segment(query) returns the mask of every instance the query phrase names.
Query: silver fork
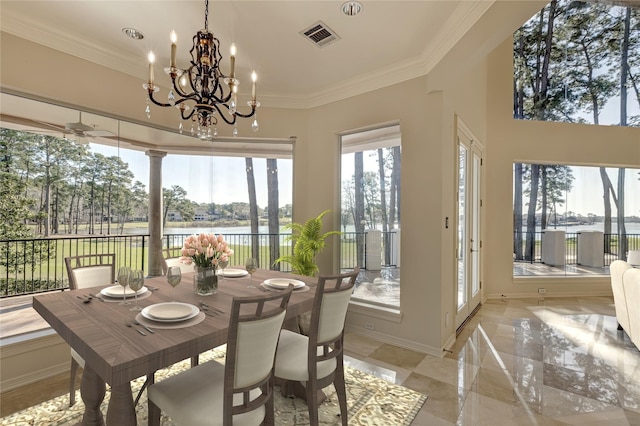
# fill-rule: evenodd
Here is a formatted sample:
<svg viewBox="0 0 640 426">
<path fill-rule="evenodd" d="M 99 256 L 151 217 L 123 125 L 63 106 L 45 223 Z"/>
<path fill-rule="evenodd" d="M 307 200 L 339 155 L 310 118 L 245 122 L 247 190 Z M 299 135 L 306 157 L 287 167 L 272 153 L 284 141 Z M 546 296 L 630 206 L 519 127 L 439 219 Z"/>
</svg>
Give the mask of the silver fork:
<svg viewBox="0 0 640 426">
<path fill-rule="evenodd" d="M 199 303 L 201 307 L 201 308 L 205 308 L 210 309 L 216 312 L 216 313 L 223 314 L 225 313 L 225 311 L 219 308 L 218 308 L 208 305 L 205 303 L 201 301 Z"/>
<path fill-rule="evenodd" d="M 135 318 L 133 321 L 134 324 L 142 327 L 149 332 L 153 334 L 156 332 L 152 329 L 143 324 L 139 323 Z"/>
<path fill-rule="evenodd" d="M 132 328 L 142 335 L 145 336 L 146 336 L 146 333 L 145 333 L 141 330 L 137 328 L 133 327 L 132 323 L 126 322 L 125 325 L 126 326 L 130 328 Z"/>
</svg>

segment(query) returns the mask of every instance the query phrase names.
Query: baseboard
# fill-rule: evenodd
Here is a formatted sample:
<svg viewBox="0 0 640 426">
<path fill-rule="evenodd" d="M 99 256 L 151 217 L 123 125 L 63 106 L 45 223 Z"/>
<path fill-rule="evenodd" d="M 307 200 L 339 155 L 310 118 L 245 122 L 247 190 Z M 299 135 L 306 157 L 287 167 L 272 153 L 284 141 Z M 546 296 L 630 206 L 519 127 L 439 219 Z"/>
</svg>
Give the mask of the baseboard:
<svg viewBox="0 0 640 426">
<path fill-rule="evenodd" d="M 345 330 L 352 333 L 368 337 L 380 342 L 389 344 L 424 353 L 438 357 L 443 357 L 443 348 L 439 348 L 417 343 L 413 341 L 389 335 L 366 329 L 362 327 L 358 327 L 351 325 L 347 325 Z"/>
<path fill-rule="evenodd" d="M 40 369 L 24 375 L 18 376 L 3 380 L 0 386 L 3 392 L 8 391 L 28 385 L 44 380 L 59 374 L 68 373 L 70 366 L 70 361 Z"/>
<path fill-rule="evenodd" d="M 578 291 L 559 292 L 551 291 L 547 288 L 547 292 L 544 294 L 530 292 L 526 293 L 494 293 L 486 294 L 486 299 L 501 299 L 524 298 L 551 298 L 574 297 L 612 297 L 612 290 Z"/>
<path fill-rule="evenodd" d="M 450 336 L 445 343 L 443 347 L 443 355 L 445 350 L 451 352 L 450 350 L 453 345 L 455 344 L 456 340 L 457 337 L 455 332 L 453 332 Z"/>
<path fill-rule="evenodd" d="M 0 354 L 0 362 L 2 366 L 0 378 L 0 387 L 3 392 L 31 384 L 69 371 L 70 365 L 70 357 L 69 346 L 55 333 L 45 332 L 47 333 L 33 333 L 15 337 L 13 343 L 8 343 L 6 338 L 2 344 Z"/>
</svg>

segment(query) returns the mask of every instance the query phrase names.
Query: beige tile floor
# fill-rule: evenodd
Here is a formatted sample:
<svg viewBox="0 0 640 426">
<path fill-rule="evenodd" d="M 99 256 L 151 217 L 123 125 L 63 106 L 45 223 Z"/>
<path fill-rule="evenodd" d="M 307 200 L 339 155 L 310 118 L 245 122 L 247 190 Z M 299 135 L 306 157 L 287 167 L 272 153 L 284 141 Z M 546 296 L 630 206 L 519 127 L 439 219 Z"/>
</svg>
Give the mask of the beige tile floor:
<svg viewBox="0 0 640 426">
<path fill-rule="evenodd" d="M 640 425 L 640 352 L 623 332 L 618 330 L 611 297 L 590 297 L 586 298 L 562 298 L 491 300 L 485 303 L 460 334 L 450 354 L 440 358 L 382 343 L 349 332 L 345 339 L 346 362 L 359 369 L 426 394 L 429 398 L 413 422 L 414 426 L 464 425 Z M 49 380 L 0 394 L 1 416 L 68 392 L 68 372 Z"/>
<path fill-rule="evenodd" d="M 452 351 L 442 359 L 386 344 L 353 334 L 346 335 L 345 347 L 350 365 L 426 394 L 429 398 L 414 421 L 415 426 L 469 425 L 640 425 L 640 352 L 623 332 L 617 330 L 612 298 L 606 297 L 517 299 L 487 301 L 459 335 Z"/>
</svg>

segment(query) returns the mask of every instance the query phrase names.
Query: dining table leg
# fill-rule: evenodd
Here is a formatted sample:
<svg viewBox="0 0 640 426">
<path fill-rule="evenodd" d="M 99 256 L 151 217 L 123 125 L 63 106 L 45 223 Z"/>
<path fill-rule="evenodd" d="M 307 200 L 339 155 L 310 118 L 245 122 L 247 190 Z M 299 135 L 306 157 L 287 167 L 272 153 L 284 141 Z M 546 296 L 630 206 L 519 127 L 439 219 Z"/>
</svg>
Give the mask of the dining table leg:
<svg viewBox="0 0 640 426">
<path fill-rule="evenodd" d="M 104 426 L 104 419 L 100 407 L 102 402 L 103 402 L 106 390 L 106 384 L 95 372 L 90 366 L 86 365 L 84 366 L 80 388 L 81 392 L 81 397 L 85 405 L 85 409 L 82 420 L 82 425 L 87 426 Z"/>
<path fill-rule="evenodd" d="M 111 396 L 108 407 L 107 414 L 107 426 L 137 426 L 137 421 L 131 386 L 129 381 L 121 384 L 115 385 L 111 387 Z"/>
<path fill-rule="evenodd" d="M 129 382 L 112 386 L 111 393 L 106 418 L 106 423 L 100 408 L 106 392 L 106 383 L 88 364 L 84 367 L 81 384 L 81 397 L 85 405 L 85 409 L 81 424 L 84 426 L 113 426 L 136 426 L 137 421 L 131 387 Z"/>
</svg>

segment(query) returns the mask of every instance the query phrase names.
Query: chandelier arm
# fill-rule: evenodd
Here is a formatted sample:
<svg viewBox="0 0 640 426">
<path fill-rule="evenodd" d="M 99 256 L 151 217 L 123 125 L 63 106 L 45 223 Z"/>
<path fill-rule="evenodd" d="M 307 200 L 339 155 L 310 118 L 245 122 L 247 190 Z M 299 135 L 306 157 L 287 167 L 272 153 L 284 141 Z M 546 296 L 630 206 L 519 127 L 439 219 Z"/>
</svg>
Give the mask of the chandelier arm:
<svg viewBox="0 0 640 426">
<path fill-rule="evenodd" d="M 234 125 L 236 122 L 236 115 L 234 114 L 228 114 L 231 115 L 232 119 L 227 119 L 226 114 L 225 115 L 218 104 L 217 104 L 213 106 L 215 107 L 215 108 L 218 112 L 218 116 L 222 118 L 223 121 L 230 125 Z M 227 113 L 229 108 L 226 104 L 225 104 L 220 104 L 223 106 L 227 109 Z"/>
<path fill-rule="evenodd" d="M 193 98 L 197 95 L 196 94 L 194 90 L 192 93 L 188 94 L 181 89 L 179 84 L 175 81 L 179 78 L 173 78 L 172 81 L 173 89 L 175 90 L 176 94 L 183 98 L 190 99 L 197 101 L 198 100 Z"/>
<path fill-rule="evenodd" d="M 246 114 L 243 114 L 239 112 L 236 112 L 236 115 L 242 118 L 247 118 L 251 117 L 256 114 L 257 108 L 254 106 L 252 106 L 252 108 L 250 112 Z"/>
<path fill-rule="evenodd" d="M 181 118 L 186 121 L 191 119 L 194 114 L 196 110 L 195 109 L 191 109 L 191 112 L 185 115 L 186 110 L 182 109 L 180 109 L 181 113 Z"/>
<path fill-rule="evenodd" d="M 164 107 L 168 107 L 173 106 L 169 103 L 165 103 L 159 102 L 154 98 L 153 93 L 152 91 L 149 91 L 149 97 L 148 97 L 151 101 L 153 103 L 158 106 Z"/>
</svg>

